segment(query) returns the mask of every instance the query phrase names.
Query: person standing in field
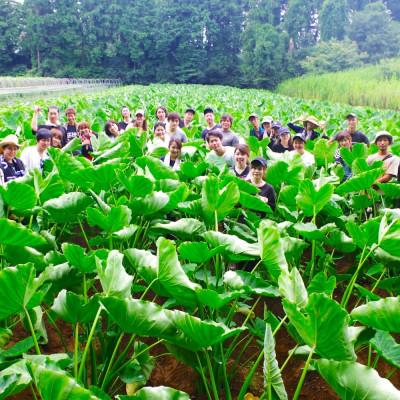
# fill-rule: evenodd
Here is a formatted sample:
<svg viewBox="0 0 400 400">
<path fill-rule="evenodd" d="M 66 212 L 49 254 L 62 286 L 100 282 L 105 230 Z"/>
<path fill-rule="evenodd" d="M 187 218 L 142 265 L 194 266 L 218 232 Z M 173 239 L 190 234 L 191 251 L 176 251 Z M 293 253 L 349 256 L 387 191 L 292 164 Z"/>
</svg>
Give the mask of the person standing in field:
<svg viewBox="0 0 400 400">
<path fill-rule="evenodd" d="M 288 127 L 292 130 L 297 134 L 301 134 L 305 141 L 314 140 L 320 137 L 320 133 L 316 129 L 321 127 L 322 124 L 313 116 L 306 116 L 308 117 L 297 119 L 303 122 L 303 126 L 296 125 L 292 122 L 288 123 Z"/>
<path fill-rule="evenodd" d="M 369 146 L 370 142 L 367 136 L 362 132 L 358 130 L 357 129 L 358 123 L 358 119 L 356 114 L 354 113 L 349 113 L 346 117 L 347 123 L 347 127 L 345 131 L 346 132 L 350 134 L 352 143 L 363 143 Z M 335 140 L 337 140 L 337 135 L 334 136 L 334 137 L 330 139 L 330 143 L 331 143 Z"/>
<path fill-rule="evenodd" d="M 206 140 L 207 134 L 211 131 L 221 127 L 221 125 L 215 123 L 215 118 L 213 109 L 209 107 L 208 107 L 204 109 L 204 115 L 207 126 L 208 127 L 202 130 L 201 137 L 204 140 Z"/>
<path fill-rule="evenodd" d="M 276 197 L 275 192 L 272 186 L 265 181 L 265 178 L 267 166 L 267 162 L 264 158 L 260 157 L 256 157 L 251 161 L 250 166 L 250 177 L 249 181 L 259 189 L 258 197 L 263 201 L 269 205 L 273 209 L 275 209 L 276 201 Z"/>
<path fill-rule="evenodd" d="M 263 138 L 268 137 L 270 137 L 272 132 L 271 129 L 273 122 L 274 122 L 272 117 L 271 116 L 267 116 L 265 117 L 264 117 L 261 123 L 261 125 L 264 131 L 263 136 Z"/>
<path fill-rule="evenodd" d="M 229 114 L 223 114 L 221 117 L 220 122 L 221 128 L 221 132 L 223 135 L 223 145 L 226 146 L 230 146 L 235 147 L 238 143 L 239 145 L 239 140 L 237 136 L 231 131 L 231 127 L 233 122 L 233 117 Z"/>
<path fill-rule="evenodd" d="M 249 175 L 250 171 L 249 162 L 250 154 L 250 150 L 247 144 L 239 144 L 235 146 L 234 155 L 234 165 L 231 170 L 235 173 L 236 177 L 243 179 L 247 179 Z"/>
<path fill-rule="evenodd" d="M 48 111 L 47 119 L 44 124 L 38 125 L 38 118 L 41 111 L 40 106 L 34 105 L 34 111 L 33 116 L 31 122 L 31 126 L 32 132 L 35 136 L 39 129 L 45 129 L 49 130 L 53 127 L 57 127 L 62 129 L 64 134 L 64 127 L 62 127 L 59 118 L 59 108 L 56 106 L 49 106 Z"/>
<path fill-rule="evenodd" d="M 294 150 L 293 144 L 291 138 L 290 132 L 288 128 L 286 127 L 282 127 L 284 128 L 279 129 L 278 136 L 279 138 L 277 142 L 271 146 L 271 150 L 274 152 L 279 153 L 283 153 L 287 151 L 291 151 Z"/>
<path fill-rule="evenodd" d="M 184 118 L 180 120 L 179 127 L 182 128 L 191 128 L 191 125 L 195 114 L 195 110 L 194 109 L 189 107 L 189 108 L 186 109 L 184 114 Z"/>
<path fill-rule="evenodd" d="M 126 129 L 137 128 L 138 130 L 138 134 L 141 135 L 142 133 L 147 131 L 147 121 L 145 117 L 145 113 L 144 110 L 140 109 L 136 111 L 135 116 L 137 118 L 127 125 Z"/>
<path fill-rule="evenodd" d="M 131 114 L 130 110 L 128 106 L 123 106 L 121 109 L 122 119 L 119 123 L 118 121 L 118 128 L 120 132 L 121 132 L 125 131 L 130 123 L 132 123 Z"/>
<path fill-rule="evenodd" d="M 107 136 L 112 142 L 116 140 L 116 139 L 119 135 L 120 134 L 117 123 L 113 120 L 108 120 L 105 125 L 104 131 Z"/>
<path fill-rule="evenodd" d="M 216 129 L 208 132 L 206 139 L 210 150 L 206 157 L 206 161 L 210 164 L 217 166 L 221 171 L 226 167 L 224 166 L 232 167 L 235 165 L 234 158 L 234 148 L 229 146 L 223 146 L 222 142 L 223 138 L 221 131 Z"/>
<path fill-rule="evenodd" d="M 264 130 L 262 126 L 260 126 L 259 119 L 258 115 L 253 113 L 249 116 L 248 121 L 249 121 L 251 125 L 250 132 L 250 136 L 254 136 L 255 137 L 259 140 L 263 140 Z"/>
<path fill-rule="evenodd" d="M 269 148 L 271 148 L 279 142 L 279 132 L 282 127 L 281 123 L 278 121 L 274 121 L 271 127 L 270 136 L 269 135 L 270 142 L 268 145 Z"/>
<path fill-rule="evenodd" d="M 78 136 L 77 130 L 76 111 L 73 107 L 68 107 L 65 112 L 65 115 L 67 119 L 66 125 L 65 123 L 64 128 L 65 131 L 63 141 L 63 146 L 68 143 L 76 137 Z"/>
<path fill-rule="evenodd" d="M 344 161 L 341 155 L 340 149 L 343 148 L 348 148 L 351 152 L 352 146 L 352 140 L 351 135 L 346 131 L 342 131 L 344 132 L 340 132 L 336 135 L 336 139 L 337 141 L 339 146 L 335 153 L 335 162 L 338 164 L 342 165 L 342 166 L 344 170 L 344 176 L 342 181 L 345 181 L 351 177 L 352 175 L 351 167 Z"/>
<path fill-rule="evenodd" d="M 168 114 L 168 126 L 166 132 L 172 140 L 173 139 L 177 139 L 182 143 L 183 143 L 187 142 L 187 136 L 179 126 L 180 117 L 178 113 L 174 112 L 172 112 Z"/>
<path fill-rule="evenodd" d="M 52 136 L 51 131 L 45 128 L 42 128 L 37 131 L 36 136 L 37 144 L 33 146 L 30 146 L 24 149 L 21 154 L 21 159 L 24 165 L 27 172 L 31 170 L 36 169 L 43 171 L 44 161 L 49 158 L 48 149 L 51 145 Z"/>
<path fill-rule="evenodd" d="M 399 171 L 399 165 L 400 159 L 389 151 L 389 147 L 393 144 L 393 137 L 389 132 L 385 131 L 381 131 L 376 134 L 374 142 L 378 147 L 378 152 L 369 156 L 367 159 L 367 163 L 370 165 L 377 161 L 382 161 L 383 163 L 384 174 L 377 179 L 376 183 L 384 183 L 389 182 L 395 178 L 398 179 Z"/>
<path fill-rule="evenodd" d="M 165 128 L 162 123 L 156 123 L 154 127 L 154 136 L 153 140 L 149 142 L 147 146 L 149 151 L 151 152 L 157 148 L 161 147 L 166 148 L 168 149 L 170 141 L 169 137 L 166 133 Z"/>
<path fill-rule="evenodd" d="M 2 139 L 0 143 L 0 186 L 5 186 L 9 182 L 25 175 L 25 167 L 23 163 L 20 159 L 16 157 L 16 153 L 20 146 L 18 142 L 18 136 L 11 134 Z"/>
<path fill-rule="evenodd" d="M 297 155 L 299 155 L 301 159 L 305 166 L 311 166 L 315 164 L 315 159 L 312 153 L 309 152 L 305 150 L 305 140 L 303 135 L 299 133 L 299 134 L 294 135 L 293 140 L 293 144 L 294 150 L 290 152 L 292 158 L 296 156 Z"/>
</svg>

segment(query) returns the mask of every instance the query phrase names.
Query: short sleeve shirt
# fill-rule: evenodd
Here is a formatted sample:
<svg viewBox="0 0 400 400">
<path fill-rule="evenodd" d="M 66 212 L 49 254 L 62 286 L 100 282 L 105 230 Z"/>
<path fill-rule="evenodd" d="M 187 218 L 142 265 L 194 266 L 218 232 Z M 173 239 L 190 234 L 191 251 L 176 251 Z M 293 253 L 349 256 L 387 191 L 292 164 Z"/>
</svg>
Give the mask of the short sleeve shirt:
<svg viewBox="0 0 400 400">
<path fill-rule="evenodd" d="M 376 161 L 383 161 L 383 167 L 385 171 L 386 174 L 389 174 L 393 176 L 397 176 L 398 174 L 399 164 L 400 160 L 398 156 L 392 155 L 389 158 L 388 155 L 381 155 L 378 153 L 375 154 L 371 155 L 367 158 L 367 162 L 368 164 L 372 164 Z"/>
<path fill-rule="evenodd" d="M 233 167 L 234 165 L 234 148 L 229 146 L 225 146 L 225 152 L 222 156 L 218 156 L 214 150 L 212 150 L 207 154 L 206 159 L 208 163 L 216 165 L 220 170 L 224 169 L 225 165 L 228 165 L 228 167 Z"/>
</svg>

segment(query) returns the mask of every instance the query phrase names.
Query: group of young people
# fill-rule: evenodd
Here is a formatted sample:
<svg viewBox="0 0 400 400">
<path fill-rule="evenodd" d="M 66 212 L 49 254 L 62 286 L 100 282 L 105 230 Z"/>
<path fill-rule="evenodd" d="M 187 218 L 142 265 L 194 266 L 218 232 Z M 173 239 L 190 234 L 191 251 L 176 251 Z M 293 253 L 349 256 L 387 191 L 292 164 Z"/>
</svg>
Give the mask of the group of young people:
<svg viewBox="0 0 400 400">
<path fill-rule="evenodd" d="M 183 144 L 189 140 L 185 131 L 191 132 L 191 140 L 202 138 L 208 151 L 205 158 L 207 162 L 221 170 L 228 168 L 238 177 L 249 181 L 259 188 L 259 197 L 271 207 L 275 208 L 275 193 L 272 187 L 264 180 L 268 161 L 260 156 L 250 160 L 250 151 L 245 136 L 252 136 L 259 140 L 268 139 L 268 155 L 275 159 L 286 152 L 289 158 L 299 157 L 306 167 L 315 164 L 314 155 L 305 148 L 306 142 L 322 138 L 331 142 L 336 140 L 339 146 L 335 155 L 336 162 L 344 167 L 344 181 L 352 176 L 351 166 L 347 165 L 342 156 L 340 150 L 343 146 L 351 150 L 353 143 L 370 144 L 367 136 L 357 129 L 358 123 L 357 115 L 351 113 L 346 116 L 347 128 L 330 138 L 319 131 L 324 129 L 324 124 L 312 116 L 305 116 L 284 126 L 269 115 L 260 120 L 257 114 L 251 114 L 248 118 L 250 129 L 246 135 L 238 135 L 232 131 L 233 117 L 225 112 L 216 122 L 214 110 L 208 107 L 203 110 L 205 126 L 201 131 L 192 125 L 196 112 L 191 106 L 184 111 L 183 119 L 177 112 L 168 112 L 165 107 L 159 106 L 155 113 L 150 136 L 149 125 L 144 109 L 138 109 L 133 115 L 127 106 L 121 108 L 121 121 L 107 120 L 103 131 L 112 142 L 132 128 L 135 135 L 146 134 L 150 138 L 146 144 L 150 153 L 159 148 L 165 148 L 165 154 L 161 159 L 164 164 L 179 171 L 184 149 Z M 34 169 L 42 170 L 44 161 L 49 157 L 48 150 L 50 146 L 62 148 L 77 137 L 81 144 L 80 150 L 74 153 L 92 159 L 92 139 L 99 134 L 91 130 L 89 123 L 83 121 L 78 123 L 76 111 L 72 106 L 65 110 L 65 124 L 60 123 L 60 110 L 55 106 L 48 107 L 47 120 L 42 124 L 38 124 L 41 107 L 35 106 L 31 123 L 31 127 L 37 141 L 36 145 L 24 148 L 18 158 L 17 153 L 21 146 L 16 135 L 10 135 L 0 140 L 0 184 L 4 185 Z M 382 131 L 377 133 L 374 141 L 378 148 L 378 152 L 368 157 L 367 161 L 370 165 L 376 161 L 383 161 L 384 174 L 378 179 L 377 183 L 384 183 L 398 178 L 400 158 L 390 152 L 390 145 L 394 142 L 390 132 Z"/>
</svg>

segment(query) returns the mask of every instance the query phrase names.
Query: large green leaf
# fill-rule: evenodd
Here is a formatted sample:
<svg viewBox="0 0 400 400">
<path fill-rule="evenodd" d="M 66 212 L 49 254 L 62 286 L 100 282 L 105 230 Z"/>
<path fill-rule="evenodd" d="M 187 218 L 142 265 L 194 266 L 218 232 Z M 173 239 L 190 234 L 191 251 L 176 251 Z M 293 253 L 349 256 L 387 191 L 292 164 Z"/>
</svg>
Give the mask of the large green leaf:
<svg viewBox="0 0 400 400">
<path fill-rule="evenodd" d="M 163 223 L 157 223 L 152 226 L 152 228 L 157 230 L 169 232 L 183 239 L 192 239 L 196 236 L 200 234 L 205 232 L 205 224 L 196 219 L 192 218 L 181 218 L 180 220 Z"/>
<path fill-rule="evenodd" d="M 99 307 L 98 299 L 95 297 L 91 297 L 87 304 L 84 297 L 71 292 L 67 292 L 64 288 L 55 299 L 52 307 L 51 308 L 61 319 L 72 324 L 81 323 L 86 323 L 94 320 L 94 319 Z"/>
<path fill-rule="evenodd" d="M 57 222 L 62 223 L 72 222 L 76 221 L 79 217 L 93 201 L 90 197 L 83 193 L 79 192 L 70 192 L 72 193 L 67 193 L 55 199 L 48 200 L 43 204 L 43 208 L 49 215 L 51 219 Z"/>
<path fill-rule="evenodd" d="M 351 317 L 365 325 L 373 327 L 373 328 L 389 332 L 400 333 L 400 296 L 398 297 L 388 297 L 377 301 L 369 302 L 352 310 Z"/>
<path fill-rule="evenodd" d="M 132 213 L 130 209 L 126 206 L 122 205 L 123 206 L 112 207 L 108 213 L 105 213 L 95 208 L 88 208 L 87 211 L 88 221 L 89 225 L 94 226 L 98 226 L 109 235 L 113 233 L 121 230 L 129 225 L 131 218 Z"/>
<path fill-rule="evenodd" d="M 379 244 L 381 249 L 383 249 L 387 253 L 394 257 L 400 257 L 400 220 L 396 220 L 391 224 L 389 226 L 385 224 L 386 220 L 385 216 L 381 222 L 386 226 L 382 226 L 381 230 L 382 232 L 380 239 L 380 243 Z"/>
<path fill-rule="evenodd" d="M 97 265 L 97 270 L 104 293 L 108 296 L 114 296 L 122 298 L 130 296 L 133 277 L 127 274 L 122 264 L 123 256 L 118 250 L 112 250 L 108 255 L 105 268 L 102 262 L 98 258 L 96 259 Z"/>
<path fill-rule="evenodd" d="M 276 224 L 269 220 L 262 220 L 257 231 L 258 233 L 258 243 L 260 250 L 260 256 L 263 261 L 263 263 L 271 277 L 277 283 L 280 274 L 288 268 L 286 259 L 284 253 L 283 244 L 281 241 L 279 230 Z"/>
<path fill-rule="evenodd" d="M 333 162 L 336 148 L 337 144 L 335 141 L 331 143 L 325 139 L 320 139 L 316 141 L 313 150 L 313 154 L 315 158 L 318 167 L 324 167 Z"/>
<path fill-rule="evenodd" d="M 360 399 L 367 400 L 400 400 L 400 393 L 392 384 L 389 380 L 380 377 L 377 371 L 364 365 L 358 363 L 345 361 L 339 362 L 333 360 L 323 359 L 313 362 L 317 370 L 342 399 L 352 399 L 356 400 Z"/>
<path fill-rule="evenodd" d="M 0 193 L 3 198 L 4 202 L 11 207 L 17 210 L 26 211 L 32 209 L 36 204 L 37 199 L 35 191 L 32 187 L 24 183 L 15 180 L 10 182 L 9 182 L 5 188 L 0 187 Z"/>
<path fill-rule="evenodd" d="M 130 205 L 133 214 L 139 216 L 149 216 L 157 213 L 164 209 L 164 208 L 169 202 L 169 197 L 166 193 L 162 192 L 154 192 L 142 198 L 135 198 L 131 200 Z"/>
<path fill-rule="evenodd" d="M 148 156 L 137 159 L 137 164 L 143 168 L 147 167 L 151 174 L 156 180 L 161 179 L 171 179 L 178 180 L 178 176 L 176 172 L 172 170 L 169 166 L 166 166 L 161 160 Z"/>
<path fill-rule="evenodd" d="M 316 190 L 313 183 L 307 179 L 302 182 L 299 187 L 299 192 L 296 198 L 297 204 L 299 208 L 303 211 L 306 216 L 314 216 L 318 214 L 325 206 L 330 200 L 332 196 L 334 189 L 332 184 L 328 183 L 320 187 L 319 190 Z"/>
<path fill-rule="evenodd" d="M 1 400 L 5 399 L 11 395 L 17 394 L 30 384 L 32 378 L 28 369 L 26 360 L 20 360 L 0 372 L 0 398 Z"/>
<path fill-rule="evenodd" d="M 23 312 L 34 295 L 40 283 L 35 278 L 35 269 L 32 264 L 26 264 L 13 267 L 4 268 L 0 273 L 0 321 L 10 316 Z"/>
<path fill-rule="evenodd" d="M 283 303 L 285 311 L 300 336 L 307 345 L 315 349 L 316 353 L 322 357 L 340 361 L 345 360 L 355 361 L 356 357 L 353 346 L 350 340 L 348 327 L 349 317 L 347 313 L 338 303 L 322 294 L 318 293 L 314 293 L 309 296 L 308 304 L 305 308 L 300 309 L 294 304 L 285 299 Z"/>
<path fill-rule="evenodd" d="M 0 244 L 10 245 L 17 246 L 21 246 L 37 247 L 43 245 L 47 243 L 43 237 L 29 229 L 18 223 L 1 217 L 0 222 Z"/>
<path fill-rule="evenodd" d="M 400 370 L 400 344 L 396 343 L 395 339 L 387 332 L 383 331 L 377 331 L 374 337 L 370 341 L 373 347 L 379 355 L 385 359 L 388 363 L 394 366 Z"/>
<path fill-rule="evenodd" d="M 149 179 L 143 176 L 139 176 L 135 175 L 129 177 L 121 173 L 118 174 L 118 178 L 131 195 L 135 197 L 143 197 L 152 193 L 154 187 L 153 182 Z"/>
<path fill-rule="evenodd" d="M 77 170 L 72 174 L 71 179 L 79 185 L 79 187 L 83 189 L 94 188 L 97 192 L 101 190 L 109 190 L 111 186 L 115 183 L 116 175 L 115 170 L 119 166 L 107 163 L 104 163 L 99 166 L 91 167 Z"/>
<path fill-rule="evenodd" d="M 239 333 L 244 329 L 240 328 L 230 330 L 224 325 L 220 323 L 203 321 L 197 318 L 178 310 L 172 311 L 163 308 L 154 303 L 133 299 L 120 299 L 109 297 L 101 301 L 107 311 L 120 327 L 122 331 L 143 336 L 155 337 L 166 340 L 185 348 L 194 351 L 204 348 L 223 341 L 234 335 Z"/>
<path fill-rule="evenodd" d="M 308 302 L 308 294 L 306 288 L 299 272 L 297 268 L 293 268 L 290 272 L 290 274 L 288 270 L 283 271 L 279 277 L 279 291 L 282 297 L 286 299 L 291 303 L 295 305 L 300 308 L 304 308 Z"/>
<path fill-rule="evenodd" d="M 191 262 L 198 263 L 198 264 L 206 262 L 210 259 L 224 250 L 225 246 L 220 246 L 214 247 L 211 251 L 205 242 L 184 242 L 178 247 L 179 253 L 181 258 L 185 259 Z"/>
<path fill-rule="evenodd" d="M 342 195 L 346 193 L 357 192 L 363 190 L 369 189 L 376 181 L 376 179 L 382 175 L 383 170 L 380 168 L 364 172 L 352 177 L 336 188 L 336 193 Z"/>
<path fill-rule="evenodd" d="M 259 198 L 259 197 L 246 193 L 242 192 L 240 192 L 240 197 L 239 201 L 242 207 L 246 209 L 272 214 L 272 210 L 270 206 Z"/>
<path fill-rule="evenodd" d="M 133 396 L 117 396 L 117 400 L 190 400 L 189 395 L 181 391 L 167 387 L 162 386 L 158 387 L 145 387 L 136 392 Z"/>
<path fill-rule="evenodd" d="M 276 356 L 275 349 L 275 341 L 272 332 L 271 325 L 267 323 L 265 332 L 264 341 L 264 362 L 263 366 L 264 378 L 264 386 L 269 393 L 269 388 L 271 389 L 279 400 L 284 400 L 288 398 Z"/>
<path fill-rule="evenodd" d="M 96 271 L 96 263 L 94 254 L 88 255 L 85 252 L 84 248 L 78 245 L 70 243 L 62 243 L 62 250 L 67 260 L 70 265 L 76 268 L 83 273 L 90 273 Z"/>
</svg>

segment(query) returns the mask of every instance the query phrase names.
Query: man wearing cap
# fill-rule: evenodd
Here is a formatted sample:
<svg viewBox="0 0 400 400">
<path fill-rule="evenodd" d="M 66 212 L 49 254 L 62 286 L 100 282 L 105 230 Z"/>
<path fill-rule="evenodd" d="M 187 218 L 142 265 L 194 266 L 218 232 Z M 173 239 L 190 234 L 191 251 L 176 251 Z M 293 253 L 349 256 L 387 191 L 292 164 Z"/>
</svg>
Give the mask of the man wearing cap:
<svg viewBox="0 0 400 400">
<path fill-rule="evenodd" d="M 0 186 L 3 186 L 10 181 L 23 176 L 25 173 L 25 167 L 22 161 L 16 157 L 16 153 L 20 146 L 18 142 L 18 137 L 15 135 L 9 135 L 0 140 Z"/>
<path fill-rule="evenodd" d="M 351 139 L 352 143 L 365 143 L 368 147 L 370 143 L 368 137 L 362 132 L 358 130 L 357 131 L 358 119 L 355 113 L 349 113 L 345 118 L 347 121 L 347 127 L 345 131 L 349 133 L 351 135 Z M 337 139 L 337 135 L 336 135 L 329 141 L 332 142 Z"/>
<path fill-rule="evenodd" d="M 222 128 L 220 124 L 215 124 L 215 120 L 213 108 L 208 107 L 204 109 L 204 115 L 207 126 L 208 127 L 202 130 L 201 137 L 204 141 L 205 140 L 208 133 L 213 130 L 218 128 Z"/>
<path fill-rule="evenodd" d="M 184 118 L 180 120 L 179 124 L 179 128 L 191 128 L 191 124 L 193 120 L 195 114 L 195 110 L 192 108 L 187 108 L 185 111 Z"/>
<path fill-rule="evenodd" d="M 36 138 L 37 144 L 33 146 L 28 147 L 23 150 L 21 154 L 21 159 L 27 171 L 35 169 L 43 170 L 43 165 L 45 160 L 49 158 L 49 155 L 47 150 L 50 146 L 52 137 L 51 133 L 48 129 L 42 128 L 37 131 Z"/>
<path fill-rule="evenodd" d="M 250 136 L 254 136 L 255 137 L 259 140 L 261 140 L 263 139 L 264 131 L 263 127 L 259 125 L 259 119 L 258 115 L 253 113 L 249 116 L 248 120 L 252 126 L 250 130 Z"/>
<path fill-rule="evenodd" d="M 231 127 L 233 122 L 233 117 L 229 114 L 223 114 L 221 117 L 220 123 L 221 127 L 221 132 L 223 135 L 223 140 L 222 142 L 224 146 L 230 146 L 235 147 L 238 143 L 239 145 L 239 140 L 237 136 L 231 131 Z"/>
<path fill-rule="evenodd" d="M 303 122 L 303 126 L 296 125 L 292 122 L 288 123 L 288 125 L 289 129 L 293 130 L 296 134 L 301 134 L 303 137 L 305 141 L 318 139 L 320 135 L 321 134 L 314 129 L 321 128 L 321 124 L 315 117 L 311 116 L 306 116 L 308 117 L 302 118 L 297 119 Z"/>
<path fill-rule="evenodd" d="M 264 158 L 260 157 L 256 157 L 251 161 L 250 166 L 250 178 L 249 182 L 255 185 L 259 190 L 258 196 L 261 200 L 265 202 L 273 209 L 275 209 L 276 197 L 273 187 L 264 180 L 267 167 L 267 162 Z"/>
<path fill-rule="evenodd" d="M 287 151 L 291 151 L 294 150 L 293 145 L 292 143 L 289 129 L 287 127 L 283 127 L 279 129 L 278 135 L 279 139 L 276 143 L 271 146 L 271 150 L 274 152 L 279 153 L 283 153 Z"/>
<path fill-rule="evenodd" d="M 293 138 L 293 144 L 294 150 L 290 152 L 292 158 L 296 156 L 297 155 L 299 155 L 301 159 L 305 166 L 311 166 L 315 164 L 315 159 L 313 155 L 309 152 L 305 150 L 305 140 L 303 135 L 301 134 L 296 134 Z"/>
<path fill-rule="evenodd" d="M 399 167 L 399 157 L 396 156 L 389 152 L 389 148 L 393 141 L 393 137 L 389 132 L 385 131 L 381 131 L 376 134 L 374 142 L 378 147 L 378 152 L 369 156 L 367 159 L 367 163 L 370 165 L 377 161 L 383 161 L 384 174 L 377 179 L 376 183 L 385 183 L 391 181 L 393 178 L 398 177 Z"/>
<path fill-rule="evenodd" d="M 270 141 L 270 142 L 268 145 L 268 147 L 272 149 L 273 146 L 278 143 L 279 139 L 279 131 L 282 127 L 280 122 L 276 121 L 275 120 L 272 124 L 269 137 Z M 264 132 L 264 136 L 265 138 L 265 134 Z"/>
<path fill-rule="evenodd" d="M 138 131 L 139 136 L 142 132 L 146 132 L 148 127 L 147 126 L 147 122 L 145 118 L 145 113 L 143 109 L 138 109 L 135 113 L 135 119 L 126 126 L 125 130 L 136 128 Z"/>
<path fill-rule="evenodd" d="M 234 166 L 234 148 L 229 146 L 223 146 L 222 142 L 223 136 L 219 129 L 209 131 L 206 138 L 210 151 L 205 158 L 207 162 L 216 166 L 222 171 L 225 167 L 225 166 L 232 167 Z"/>
</svg>

